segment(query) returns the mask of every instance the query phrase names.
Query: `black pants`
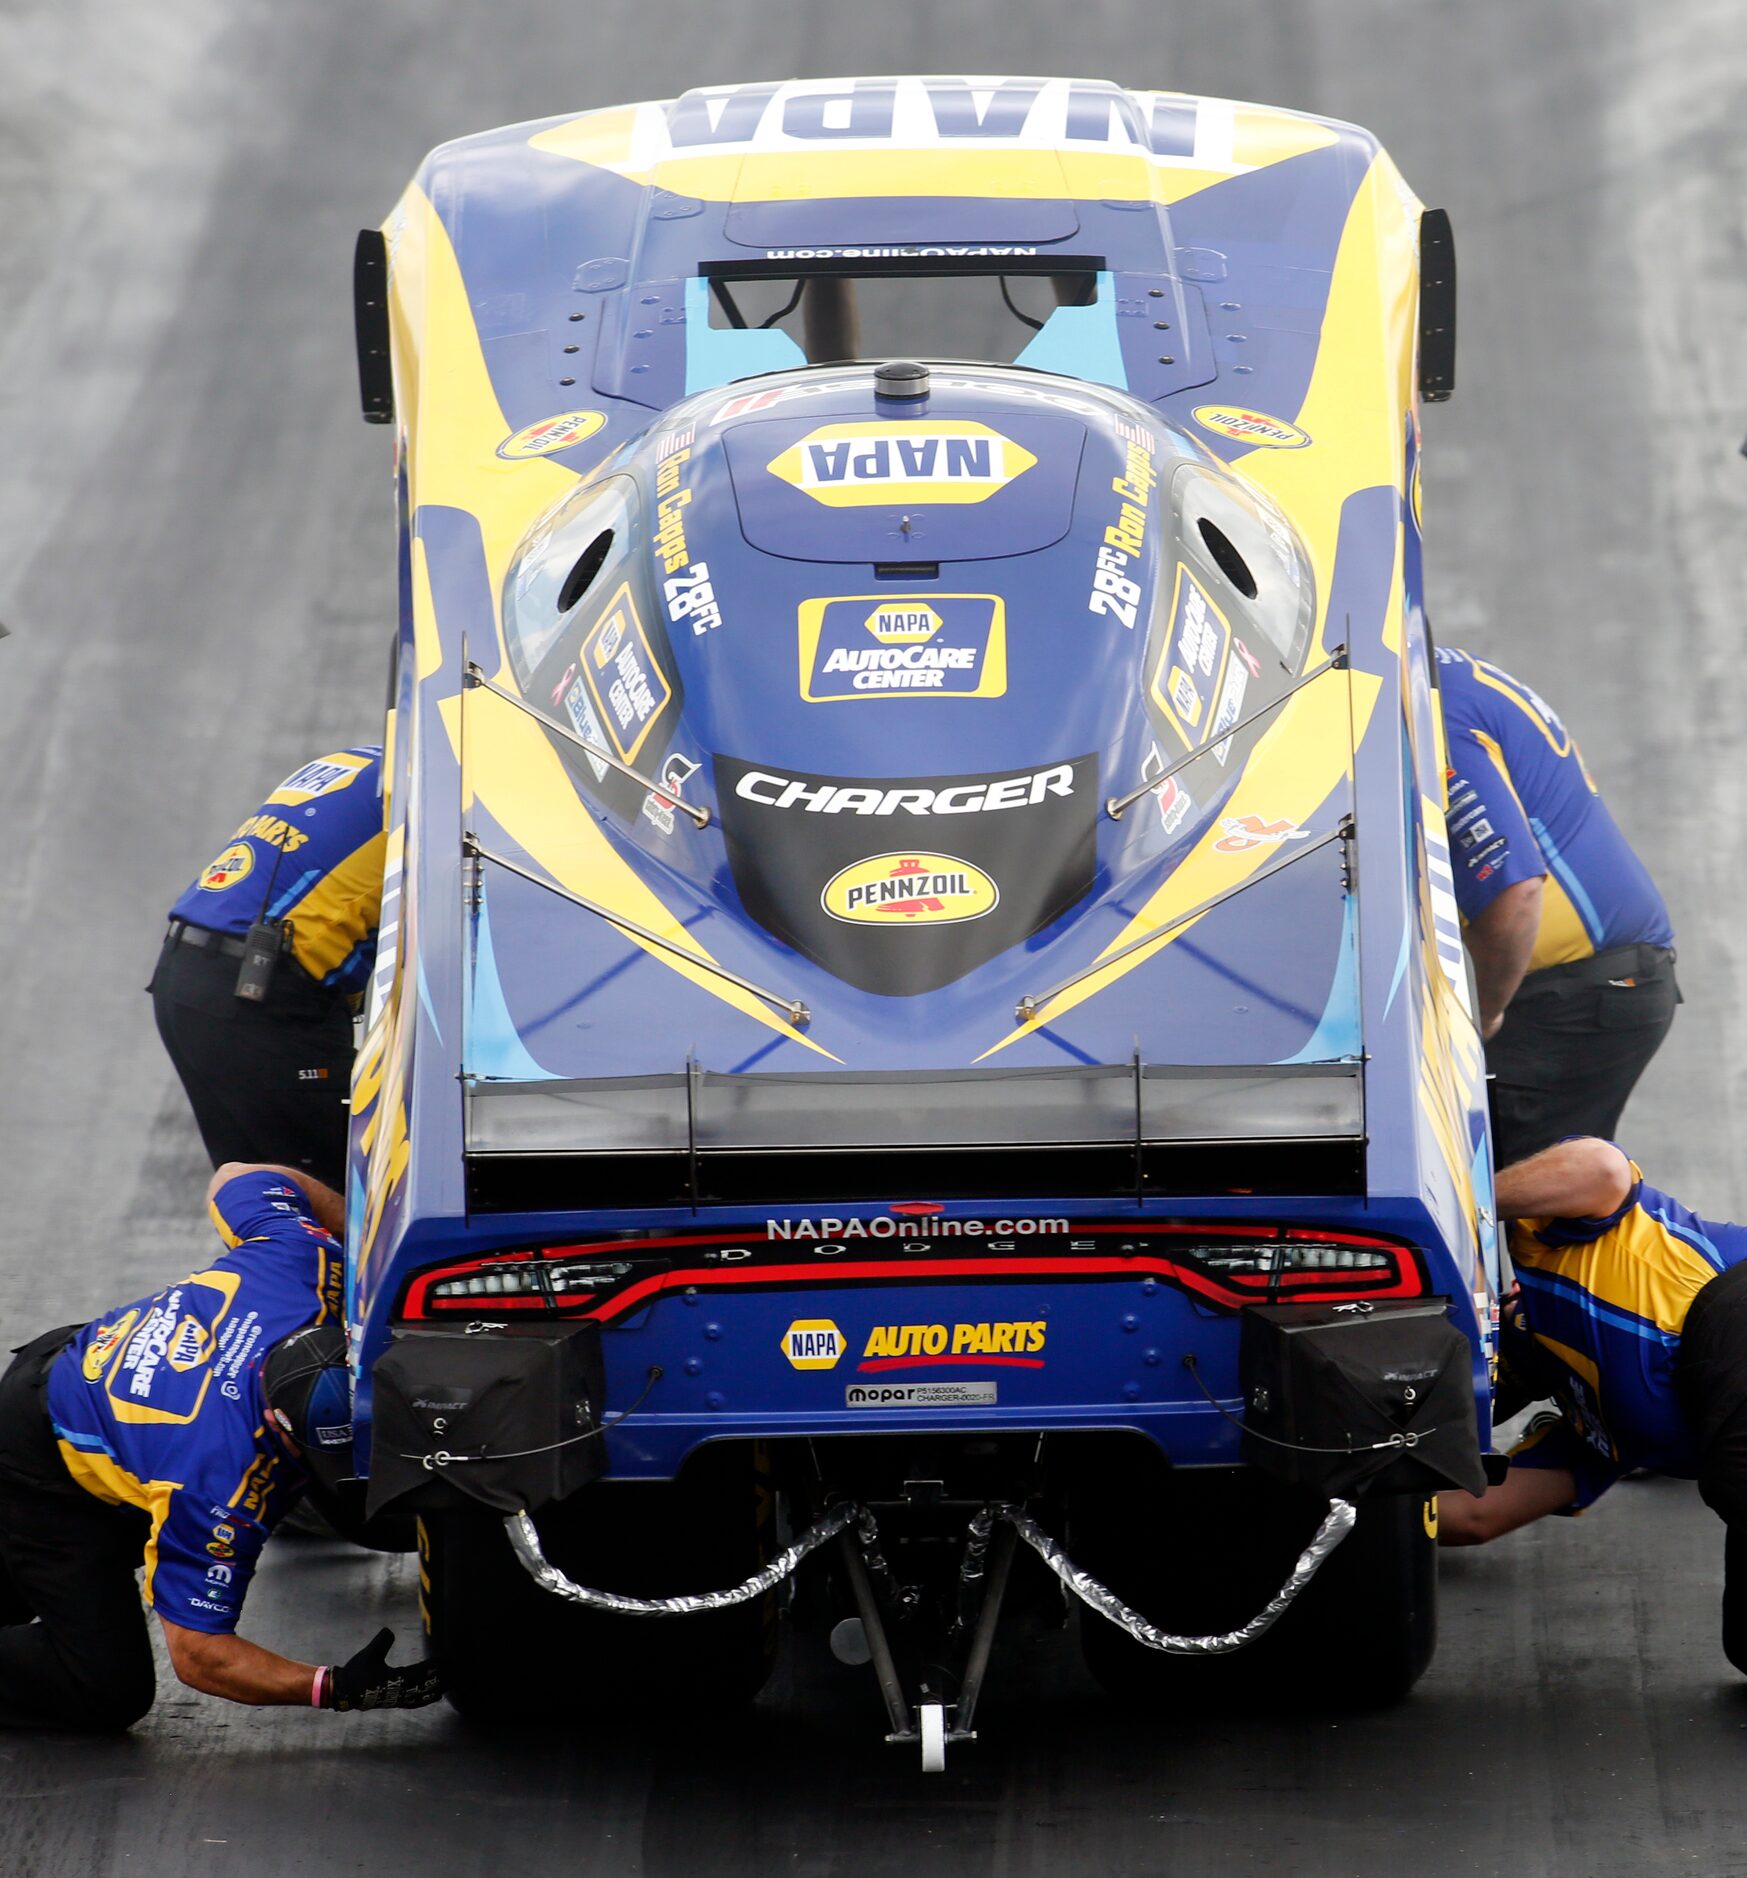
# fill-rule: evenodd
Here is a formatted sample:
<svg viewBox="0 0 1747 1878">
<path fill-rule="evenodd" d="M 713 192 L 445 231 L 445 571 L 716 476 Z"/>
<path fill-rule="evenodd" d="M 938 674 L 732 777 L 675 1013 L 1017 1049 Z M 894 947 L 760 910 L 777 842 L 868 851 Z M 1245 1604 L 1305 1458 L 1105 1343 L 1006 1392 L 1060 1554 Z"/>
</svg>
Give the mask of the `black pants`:
<svg viewBox="0 0 1747 1878">
<path fill-rule="evenodd" d="M 44 1400 L 47 1370 L 77 1326 L 48 1333 L 25 1346 L 0 1380 L 0 1726 L 49 1727 L 105 1732 L 127 1729 L 151 1708 L 156 1678 L 137 1578 L 149 1530 L 147 1516 L 136 1508 L 107 1505 L 76 1484 L 67 1473 L 56 1448 Z"/>
<path fill-rule="evenodd" d="M 336 1189 L 343 1187 L 353 1046 L 351 1015 L 344 998 L 318 985 L 288 958 L 280 961 L 266 999 L 254 1004 L 234 996 L 239 960 L 167 939 L 150 986 L 159 1033 L 187 1095 L 213 1167 L 228 1161 L 270 1162 L 302 1168 Z"/>
<path fill-rule="evenodd" d="M 1496 1164 L 1506 1166 L 1575 1133 L 1613 1138 L 1631 1091 L 1668 1032 L 1679 1000 L 1672 950 L 1633 946 L 1530 974 L 1507 1009 L 1502 1026 L 1486 1047 Z"/>
</svg>

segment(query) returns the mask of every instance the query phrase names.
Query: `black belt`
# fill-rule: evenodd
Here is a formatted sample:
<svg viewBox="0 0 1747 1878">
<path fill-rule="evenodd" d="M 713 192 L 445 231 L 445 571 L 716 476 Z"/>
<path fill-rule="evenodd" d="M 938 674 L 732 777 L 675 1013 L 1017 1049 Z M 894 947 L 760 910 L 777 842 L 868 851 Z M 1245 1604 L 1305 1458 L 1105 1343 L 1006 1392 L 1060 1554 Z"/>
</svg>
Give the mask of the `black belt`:
<svg viewBox="0 0 1747 1878">
<path fill-rule="evenodd" d="M 242 938 L 190 924 L 178 918 L 172 918 L 169 923 L 167 941 L 215 952 L 223 957 L 243 958 L 246 949 L 245 942 Z"/>
<path fill-rule="evenodd" d="M 1614 948 L 1594 956 L 1532 971 L 1524 979 L 1512 1003 L 1542 995 L 1568 995 L 1576 990 L 1601 986 L 1617 980 L 1651 975 L 1674 963 L 1677 955 L 1672 948 L 1640 943 Z"/>
</svg>

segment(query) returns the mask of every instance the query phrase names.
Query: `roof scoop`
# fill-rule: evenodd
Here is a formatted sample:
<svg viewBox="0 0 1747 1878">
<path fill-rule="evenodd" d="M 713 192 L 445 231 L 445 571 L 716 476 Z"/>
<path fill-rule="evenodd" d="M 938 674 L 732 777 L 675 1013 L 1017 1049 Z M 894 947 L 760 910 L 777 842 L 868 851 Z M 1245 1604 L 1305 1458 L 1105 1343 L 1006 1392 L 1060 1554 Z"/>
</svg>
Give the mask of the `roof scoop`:
<svg viewBox="0 0 1747 1878">
<path fill-rule="evenodd" d="M 894 360 L 879 364 L 874 373 L 875 397 L 910 401 L 927 398 L 930 391 L 930 374 L 926 365 L 910 360 Z"/>
</svg>

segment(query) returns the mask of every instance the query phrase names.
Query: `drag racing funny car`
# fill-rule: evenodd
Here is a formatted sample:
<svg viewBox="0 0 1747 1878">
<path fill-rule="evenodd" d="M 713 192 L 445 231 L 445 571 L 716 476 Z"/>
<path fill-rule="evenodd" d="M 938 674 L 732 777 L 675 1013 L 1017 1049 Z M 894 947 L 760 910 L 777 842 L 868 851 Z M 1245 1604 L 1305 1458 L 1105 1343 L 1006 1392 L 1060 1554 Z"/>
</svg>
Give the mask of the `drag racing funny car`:
<svg viewBox="0 0 1747 1878">
<path fill-rule="evenodd" d="M 1287 111 L 1076 80 L 876 79 L 736 85 L 468 137 L 435 150 L 355 264 L 364 413 L 392 427 L 401 531 L 383 938 L 355 1080 L 348 1237 L 358 1465 L 374 1508 L 419 1515 L 426 1624 L 459 1708 L 580 1718 L 634 1696 L 675 1711 L 751 1698 L 786 1645 L 869 1665 L 869 1708 L 931 1765 L 976 1729 L 999 1626 L 1076 1620 L 1091 1669 L 1122 1695 L 1262 1685 L 1383 1702 L 1409 1689 L 1435 1644 L 1434 1491 L 1482 1485 L 1496 1272 L 1482 1066 L 1451 888 L 1419 547 L 1419 407 L 1448 393 L 1454 338 L 1450 239 L 1367 132 Z"/>
</svg>

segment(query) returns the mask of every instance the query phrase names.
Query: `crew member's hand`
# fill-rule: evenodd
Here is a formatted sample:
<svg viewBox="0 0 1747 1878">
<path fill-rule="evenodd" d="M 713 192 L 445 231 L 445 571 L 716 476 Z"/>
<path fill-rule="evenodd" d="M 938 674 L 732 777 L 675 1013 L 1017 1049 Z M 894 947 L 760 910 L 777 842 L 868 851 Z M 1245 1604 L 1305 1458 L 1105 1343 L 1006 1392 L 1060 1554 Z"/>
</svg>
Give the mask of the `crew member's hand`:
<svg viewBox="0 0 1747 1878">
<path fill-rule="evenodd" d="M 383 1708 L 419 1708 L 438 1701 L 443 1691 L 435 1662 L 429 1659 L 397 1667 L 390 1666 L 386 1660 L 395 1640 L 393 1631 L 384 1627 L 371 1642 L 345 1663 L 328 1669 L 320 1705 L 342 1713 Z"/>
</svg>

